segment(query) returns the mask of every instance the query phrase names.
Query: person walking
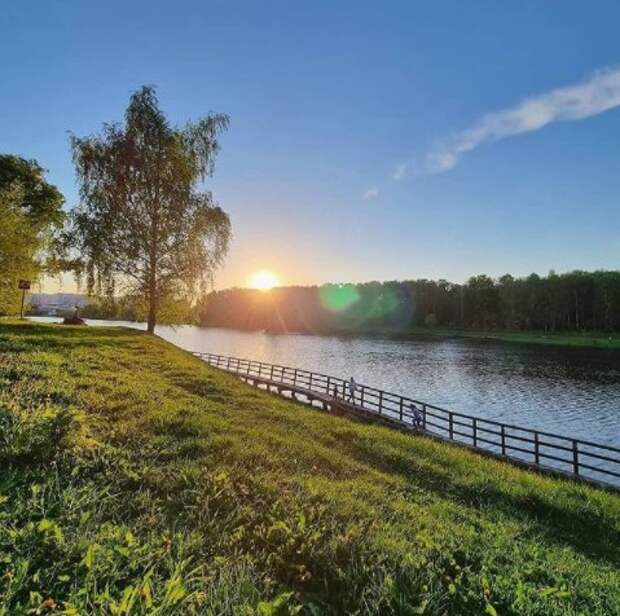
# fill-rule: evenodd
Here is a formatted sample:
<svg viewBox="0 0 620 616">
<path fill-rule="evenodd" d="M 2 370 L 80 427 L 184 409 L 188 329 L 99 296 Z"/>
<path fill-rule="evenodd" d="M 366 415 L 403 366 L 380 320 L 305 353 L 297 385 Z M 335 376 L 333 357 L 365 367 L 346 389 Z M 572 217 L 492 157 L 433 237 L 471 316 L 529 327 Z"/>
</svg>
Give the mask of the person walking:
<svg viewBox="0 0 620 616">
<path fill-rule="evenodd" d="M 412 413 L 414 429 L 418 430 L 423 427 L 423 414 L 413 402 L 410 406 L 411 413 Z"/>
<path fill-rule="evenodd" d="M 354 403 L 355 401 L 355 395 L 357 388 L 357 384 L 353 377 L 354 376 L 351 376 L 348 384 L 349 392 L 348 401 Z"/>
</svg>

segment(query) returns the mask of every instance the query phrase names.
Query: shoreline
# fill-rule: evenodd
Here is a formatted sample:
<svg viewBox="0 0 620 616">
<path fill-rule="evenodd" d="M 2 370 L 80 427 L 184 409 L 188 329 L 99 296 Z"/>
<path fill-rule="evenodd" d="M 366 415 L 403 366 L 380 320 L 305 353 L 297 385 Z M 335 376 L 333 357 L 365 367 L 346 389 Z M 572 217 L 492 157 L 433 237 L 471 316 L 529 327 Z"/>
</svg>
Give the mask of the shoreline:
<svg viewBox="0 0 620 616">
<path fill-rule="evenodd" d="M 612 334 L 610 343 L 609 335 L 598 332 L 589 332 L 577 334 L 547 334 L 535 331 L 515 332 L 488 330 L 483 331 L 450 329 L 420 328 L 399 331 L 391 330 L 348 331 L 338 330 L 317 332 L 305 331 L 273 331 L 257 329 L 228 327 L 221 325 L 185 324 L 207 329 L 219 329 L 249 333 L 265 333 L 271 335 L 303 335 L 327 337 L 383 339 L 401 341 L 427 339 L 466 339 L 483 342 L 511 344 L 614 350 L 620 350 L 620 334 Z"/>
<path fill-rule="evenodd" d="M 275 331 L 247 328 L 236 328 L 223 325 L 212 325 L 197 323 L 184 323 L 172 325 L 158 324 L 162 326 L 181 327 L 192 326 L 204 329 L 219 329 L 249 333 L 265 333 L 271 335 L 303 335 L 327 337 L 384 339 L 397 341 L 418 340 L 436 340 L 465 339 L 482 342 L 523 345 L 528 345 L 607 350 L 620 351 L 620 333 L 585 332 L 581 333 L 548 333 L 534 330 L 524 331 L 447 329 L 419 327 L 406 330 L 360 330 L 354 331 L 336 330 L 315 332 L 311 331 Z M 123 319 L 103 319 L 92 317 L 85 317 L 86 321 L 92 320 L 111 323 L 126 322 L 138 325 L 143 323 L 139 321 L 127 321 Z M 62 317 L 43 315 L 26 315 L 26 319 L 36 318 L 62 319 Z"/>
</svg>

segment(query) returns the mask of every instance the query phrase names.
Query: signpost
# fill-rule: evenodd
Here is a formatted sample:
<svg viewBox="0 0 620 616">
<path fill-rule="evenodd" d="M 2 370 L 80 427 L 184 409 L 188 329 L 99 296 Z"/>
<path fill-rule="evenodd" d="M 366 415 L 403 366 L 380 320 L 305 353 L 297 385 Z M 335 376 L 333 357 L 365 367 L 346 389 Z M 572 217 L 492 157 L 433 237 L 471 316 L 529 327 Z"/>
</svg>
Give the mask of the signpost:
<svg viewBox="0 0 620 616">
<path fill-rule="evenodd" d="M 24 306 L 25 298 L 25 294 L 27 290 L 30 290 L 31 286 L 31 281 L 27 280 L 20 279 L 18 285 L 18 289 L 22 290 L 22 296 L 20 314 L 20 319 L 23 319 Z"/>
</svg>

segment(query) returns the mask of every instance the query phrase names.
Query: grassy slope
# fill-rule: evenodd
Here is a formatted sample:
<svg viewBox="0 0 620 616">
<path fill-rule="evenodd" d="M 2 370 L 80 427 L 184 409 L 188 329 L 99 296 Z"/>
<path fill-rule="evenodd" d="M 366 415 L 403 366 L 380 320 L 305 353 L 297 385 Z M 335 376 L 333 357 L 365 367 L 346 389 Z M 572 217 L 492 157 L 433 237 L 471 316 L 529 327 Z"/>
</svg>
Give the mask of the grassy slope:
<svg viewBox="0 0 620 616">
<path fill-rule="evenodd" d="M 435 328 L 420 327 L 411 329 L 409 333 L 412 336 L 423 336 L 457 338 L 469 338 L 481 340 L 489 340 L 509 343 L 532 344 L 594 348 L 603 349 L 620 349 L 620 337 L 616 334 L 611 335 L 599 332 L 567 333 L 546 333 L 538 331 L 523 331 L 491 330 L 485 331 Z"/>
<path fill-rule="evenodd" d="M 531 473 L 454 448 L 375 426 L 349 421 L 263 394 L 213 370 L 182 351 L 139 332 L 119 329 L 4 324 L 0 326 L 0 614 L 48 613 L 96 614 L 293 614 L 391 613 L 516 614 L 620 614 L 620 496 Z"/>
</svg>

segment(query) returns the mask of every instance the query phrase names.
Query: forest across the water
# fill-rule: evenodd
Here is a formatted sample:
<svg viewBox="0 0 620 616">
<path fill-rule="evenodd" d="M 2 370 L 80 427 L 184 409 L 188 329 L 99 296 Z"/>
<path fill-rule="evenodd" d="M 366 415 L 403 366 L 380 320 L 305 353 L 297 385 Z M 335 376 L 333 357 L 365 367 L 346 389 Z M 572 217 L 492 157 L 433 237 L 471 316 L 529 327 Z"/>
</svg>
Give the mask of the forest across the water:
<svg viewBox="0 0 620 616">
<path fill-rule="evenodd" d="M 458 328 L 488 331 L 493 330 L 563 332 L 616 332 L 620 330 L 620 271 L 575 271 L 561 274 L 552 273 L 542 277 L 536 274 L 520 278 L 508 274 L 496 279 L 483 275 L 474 276 L 462 285 L 444 280 L 419 280 L 281 287 L 266 291 L 238 288 L 211 292 L 200 301 L 196 309 L 196 318 L 201 325 L 279 332 L 405 332 L 421 328 Z"/>
</svg>

